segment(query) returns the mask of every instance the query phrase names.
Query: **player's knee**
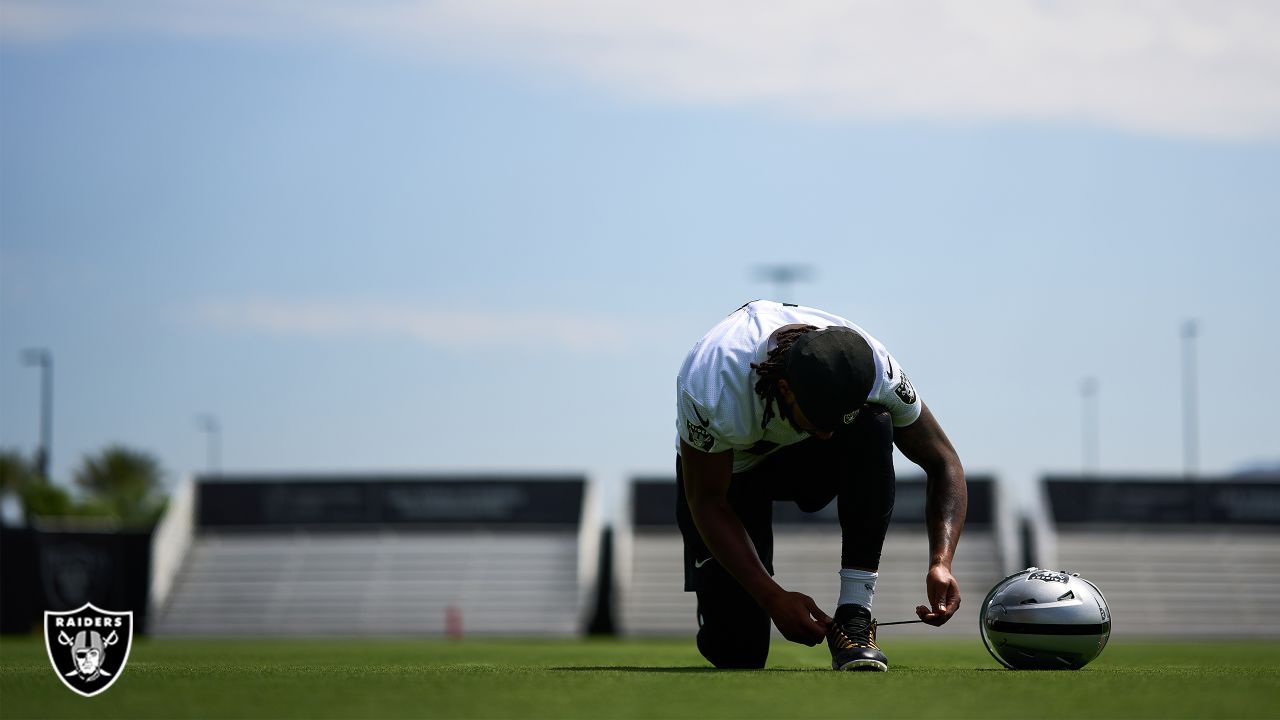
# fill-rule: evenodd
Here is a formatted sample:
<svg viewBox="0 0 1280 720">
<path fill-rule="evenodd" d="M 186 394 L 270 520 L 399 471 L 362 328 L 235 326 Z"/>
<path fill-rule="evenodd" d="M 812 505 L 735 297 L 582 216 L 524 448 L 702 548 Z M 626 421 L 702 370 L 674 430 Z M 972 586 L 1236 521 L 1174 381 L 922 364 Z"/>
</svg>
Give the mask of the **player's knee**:
<svg viewBox="0 0 1280 720">
<path fill-rule="evenodd" d="M 697 644 L 700 652 L 712 665 L 719 669 L 760 669 L 764 667 L 768 657 L 769 641 L 767 630 L 762 638 L 744 638 L 740 635 L 733 636 L 709 632 L 705 628 L 697 634 Z"/>
<path fill-rule="evenodd" d="M 730 670 L 739 669 L 743 670 L 758 669 L 764 669 L 766 662 L 767 656 L 761 656 L 759 657 L 747 658 L 743 657 L 723 658 L 711 661 L 716 668 Z"/>
</svg>

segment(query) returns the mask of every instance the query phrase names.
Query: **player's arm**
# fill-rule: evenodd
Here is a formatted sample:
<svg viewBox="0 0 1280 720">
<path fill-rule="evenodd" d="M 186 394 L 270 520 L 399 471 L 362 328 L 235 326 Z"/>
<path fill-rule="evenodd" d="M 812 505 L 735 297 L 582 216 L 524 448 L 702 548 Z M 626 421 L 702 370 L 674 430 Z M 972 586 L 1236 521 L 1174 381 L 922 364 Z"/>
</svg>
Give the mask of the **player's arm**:
<svg viewBox="0 0 1280 720">
<path fill-rule="evenodd" d="M 816 605 L 811 598 L 801 593 L 787 592 L 770 577 L 742 523 L 729 504 L 727 495 L 732 475 L 732 451 L 709 453 L 698 450 L 681 440 L 681 458 L 685 494 L 693 519 L 704 542 L 715 558 L 769 614 L 779 630 L 788 640 L 813 645 L 822 640 L 831 621 Z"/>
<path fill-rule="evenodd" d="M 951 618 L 959 607 L 960 599 L 958 584 L 951 572 L 952 561 L 967 514 L 967 488 L 963 468 L 957 453 L 938 422 L 926 405 L 922 407 L 920 417 L 912 424 L 895 430 L 895 444 L 905 456 L 924 470 L 927 478 L 926 515 L 930 552 L 930 565 L 926 581 L 927 594 L 931 607 L 918 606 L 917 615 L 928 624 L 941 625 Z"/>
</svg>

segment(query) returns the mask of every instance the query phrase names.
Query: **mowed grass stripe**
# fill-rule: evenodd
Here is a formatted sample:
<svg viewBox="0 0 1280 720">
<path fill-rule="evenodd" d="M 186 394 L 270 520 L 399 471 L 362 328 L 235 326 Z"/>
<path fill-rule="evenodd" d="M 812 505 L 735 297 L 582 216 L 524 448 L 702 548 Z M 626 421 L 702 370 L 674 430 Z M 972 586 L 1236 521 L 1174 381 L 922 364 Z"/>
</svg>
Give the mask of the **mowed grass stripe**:
<svg viewBox="0 0 1280 720">
<path fill-rule="evenodd" d="M 611 718 L 928 717 L 1025 718 L 1056 712 L 1095 719 L 1117 717 L 1150 718 L 1179 717 L 1280 718 L 1280 642 L 1113 642 L 1097 662 L 1078 672 L 1016 672 L 1000 669 L 977 641 L 883 638 L 893 669 L 887 674 L 831 672 L 825 648 L 807 648 L 776 641 L 766 671 L 724 672 L 710 670 L 688 640 L 562 641 L 316 639 L 312 640 L 140 640 L 120 681 L 103 695 L 88 700 L 70 693 L 54 676 L 39 637 L 0 640 L 0 718 Z"/>
</svg>

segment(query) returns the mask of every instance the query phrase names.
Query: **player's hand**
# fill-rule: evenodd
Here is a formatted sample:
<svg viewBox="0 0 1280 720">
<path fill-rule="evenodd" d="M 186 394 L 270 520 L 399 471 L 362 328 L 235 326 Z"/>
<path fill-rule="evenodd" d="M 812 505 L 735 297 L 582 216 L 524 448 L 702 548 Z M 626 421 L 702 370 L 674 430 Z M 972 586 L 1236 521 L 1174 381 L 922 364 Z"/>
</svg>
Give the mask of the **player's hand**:
<svg viewBox="0 0 1280 720">
<path fill-rule="evenodd" d="M 953 616 L 960 604 L 960 595 L 958 583 L 947 566 L 939 564 L 931 566 L 926 577 L 926 591 L 931 607 L 921 605 L 916 608 L 917 616 L 928 625 L 941 626 Z"/>
<path fill-rule="evenodd" d="M 765 608 L 781 633 L 787 640 L 811 646 L 815 645 L 824 639 L 828 629 L 832 623 L 832 619 L 820 610 L 812 598 L 800 592 L 784 592 L 770 599 Z"/>
</svg>

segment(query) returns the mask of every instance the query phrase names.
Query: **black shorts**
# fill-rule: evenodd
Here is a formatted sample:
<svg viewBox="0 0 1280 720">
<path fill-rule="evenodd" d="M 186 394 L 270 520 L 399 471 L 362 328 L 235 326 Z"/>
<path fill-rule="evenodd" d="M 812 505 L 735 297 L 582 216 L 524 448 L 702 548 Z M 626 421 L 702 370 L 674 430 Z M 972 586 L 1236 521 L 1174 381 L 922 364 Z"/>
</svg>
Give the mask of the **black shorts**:
<svg viewBox="0 0 1280 720">
<path fill-rule="evenodd" d="M 892 492 L 892 424 L 887 411 L 876 405 L 868 405 L 855 423 L 827 440 L 810 438 L 772 453 L 753 469 L 733 475 L 728 492 L 728 500 L 750 537 L 765 568 L 773 575 L 772 503 L 776 501 L 793 501 L 803 512 L 816 512 L 824 508 L 837 497 L 846 480 L 871 474 L 877 485 L 889 484 L 888 491 Z M 685 497 L 682 465 L 678 456 L 676 462 L 677 492 L 677 522 L 684 540 L 685 591 L 696 591 L 703 578 L 714 577 L 719 581 L 721 573 L 704 573 L 710 553 L 697 530 Z"/>
</svg>

